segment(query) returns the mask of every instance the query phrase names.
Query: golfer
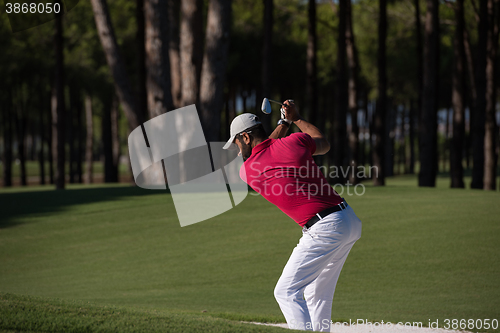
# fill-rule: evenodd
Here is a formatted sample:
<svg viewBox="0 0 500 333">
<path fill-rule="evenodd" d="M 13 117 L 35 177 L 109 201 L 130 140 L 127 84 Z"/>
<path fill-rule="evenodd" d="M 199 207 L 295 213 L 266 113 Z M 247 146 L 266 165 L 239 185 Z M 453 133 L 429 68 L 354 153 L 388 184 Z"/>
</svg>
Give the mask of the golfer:
<svg viewBox="0 0 500 333">
<path fill-rule="evenodd" d="M 312 155 L 323 155 L 329 151 L 330 145 L 318 128 L 303 119 L 292 101 L 288 100 L 283 103 L 282 118 L 271 135 L 267 136 L 257 116 L 246 113 L 238 116 L 231 122 L 230 133 L 231 137 L 223 148 L 228 149 L 233 142 L 238 146 L 244 162 L 239 174 L 243 180 L 266 199 L 275 205 L 302 227 L 303 234 L 285 266 L 273 292 L 290 329 L 322 331 L 330 332 L 332 303 L 335 287 L 344 263 L 352 246 L 361 236 L 361 222 L 346 201 L 338 195 L 328 183 L 313 160 Z M 283 138 L 292 122 L 302 131 Z"/>
</svg>

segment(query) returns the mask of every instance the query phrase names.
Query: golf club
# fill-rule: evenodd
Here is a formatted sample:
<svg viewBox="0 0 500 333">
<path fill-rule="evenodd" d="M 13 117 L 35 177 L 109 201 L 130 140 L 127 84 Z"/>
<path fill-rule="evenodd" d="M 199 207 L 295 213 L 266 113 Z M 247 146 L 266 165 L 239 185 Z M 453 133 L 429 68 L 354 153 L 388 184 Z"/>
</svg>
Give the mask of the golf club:
<svg viewBox="0 0 500 333">
<path fill-rule="evenodd" d="M 262 112 L 266 114 L 270 114 L 272 110 L 271 109 L 270 101 L 271 102 L 284 106 L 285 105 L 277 101 L 271 100 L 267 98 L 264 98 L 262 104 L 261 108 Z M 293 103 L 293 100 L 288 100 L 292 103 Z"/>
</svg>

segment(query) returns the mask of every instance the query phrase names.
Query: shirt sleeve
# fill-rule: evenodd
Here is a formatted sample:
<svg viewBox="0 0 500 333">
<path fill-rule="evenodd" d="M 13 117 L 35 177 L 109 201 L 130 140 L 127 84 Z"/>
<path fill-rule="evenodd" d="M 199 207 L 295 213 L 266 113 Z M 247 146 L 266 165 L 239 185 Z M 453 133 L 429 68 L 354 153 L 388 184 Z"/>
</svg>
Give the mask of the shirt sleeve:
<svg viewBox="0 0 500 333">
<path fill-rule="evenodd" d="M 302 133 L 294 133 L 290 135 L 290 138 L 294 138 L 292 139 L 299 145 L 303 147 L 304 147 L 310 151 L 311 155 L 316 151 L 316 144 L 314 140 L 309 134 L 300 132 Z"/>
</svg>

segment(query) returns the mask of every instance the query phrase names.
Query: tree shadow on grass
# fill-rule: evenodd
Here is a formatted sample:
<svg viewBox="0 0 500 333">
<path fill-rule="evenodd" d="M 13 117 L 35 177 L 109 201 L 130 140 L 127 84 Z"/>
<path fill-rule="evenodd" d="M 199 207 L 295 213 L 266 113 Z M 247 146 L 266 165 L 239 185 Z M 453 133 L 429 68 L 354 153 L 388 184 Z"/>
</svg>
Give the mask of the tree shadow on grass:
<svg viewBox="0 0 500 333">
<path fill-rule="evenodd" d="M 106 201 L 110 201 L 125 197 L 136 196 L 144 196 L 165 194 L 171 192 L 163 190 L 152 191 L 133 186 L 127 187 L 121 186 L 119 187 L 106 187 L 75 189 L 70 189 L 62 191 L 47 190 L 28 192 L 22 192 L 0 193 L 0 229 L 11 227 L 22 224 L 19 220 L 19 217 L 41 214 L 54 213 L 62 210 L 66 207 Z"/>
</svg>

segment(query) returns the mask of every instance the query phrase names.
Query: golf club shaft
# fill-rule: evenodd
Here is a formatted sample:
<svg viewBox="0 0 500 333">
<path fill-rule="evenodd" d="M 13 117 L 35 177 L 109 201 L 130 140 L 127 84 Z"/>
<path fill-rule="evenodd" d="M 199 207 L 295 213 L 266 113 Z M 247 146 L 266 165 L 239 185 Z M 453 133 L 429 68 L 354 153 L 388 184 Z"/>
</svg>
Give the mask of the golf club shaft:
<svg viewBox="0 0 500 333">
<path fill-rule="evenodd" d="M 271 100 L 272 99 L 268 99 L 269 101 L 277 104 L 283 105 L 283 104 L 277 101 Z"/>
</svg>

